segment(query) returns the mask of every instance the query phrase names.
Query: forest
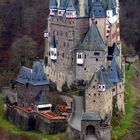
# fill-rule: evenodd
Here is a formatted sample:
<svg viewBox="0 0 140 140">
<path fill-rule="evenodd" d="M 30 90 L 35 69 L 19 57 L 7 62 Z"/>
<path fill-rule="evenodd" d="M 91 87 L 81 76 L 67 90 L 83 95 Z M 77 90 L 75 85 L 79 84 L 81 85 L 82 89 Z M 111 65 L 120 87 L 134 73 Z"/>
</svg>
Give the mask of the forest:
<svg viewBox="0 0 140 140">
<path fill-rule="evenodd" d="M 0 88 L 9 83 L 7 82 L 15 77 L 20 65 L 30 65 L 29 62 L 38 58 L 43 58 L 44 52 L 44 44 L 43 31 L 47 26 L 47 17 L 49 13 L 48 4 L 49 6 L 49 0 L 0 0 Z M 134 53 L 140 54 L 140 27 L 139 29 L 140 21 L 140 0 L 120 0 L 120 24 L 121 38 L 124 50 L 124 54 L 136 54 Z"/>
</svg>

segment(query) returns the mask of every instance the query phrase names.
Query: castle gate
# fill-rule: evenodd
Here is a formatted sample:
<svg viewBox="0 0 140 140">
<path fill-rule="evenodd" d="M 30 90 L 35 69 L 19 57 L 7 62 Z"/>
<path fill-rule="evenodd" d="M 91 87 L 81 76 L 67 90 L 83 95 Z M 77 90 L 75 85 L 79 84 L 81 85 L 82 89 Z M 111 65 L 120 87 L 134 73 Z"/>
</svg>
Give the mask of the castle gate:
<svg viewBox="0 0 140 140">
<path fill-rule="evenodd" d="M 91 125 L 89 125 L 88 127 L 87 125 L 86 131 L 86 135 L 95 135 L 95 127 Z"/>
</svg>

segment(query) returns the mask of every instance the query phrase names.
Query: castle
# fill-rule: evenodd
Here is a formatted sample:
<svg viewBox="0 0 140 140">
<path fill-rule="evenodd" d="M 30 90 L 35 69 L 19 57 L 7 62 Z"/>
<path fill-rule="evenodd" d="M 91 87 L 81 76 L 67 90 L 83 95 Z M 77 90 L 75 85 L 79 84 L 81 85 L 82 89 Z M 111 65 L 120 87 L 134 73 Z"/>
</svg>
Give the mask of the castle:
<svg viewBox="0 0 140 140">
<path fill-rule="evenodd" d="M 113 109 L 113 98 L 116 97 L 116 104 L 120 112 L 125 113 L 124 104 L 124 84 L 125 80 L 124 73 L 124 65 L 122 61 L 122 57 L 120 37 L 119 18 L 119 4 L 118 0 L 50 0 L 50 13 L 48 19 L 48 28 L 44 31 L 45 45 L 45 55 L 46 73 L 49 80 L 56 84 L 58 90 L 62 92 L 62 87 L 66 82 L 69 88 L 72 84 L 76 84 L 82 82 L 85 88 L 84 93 L 84 111 L 82 115 L 81 122 L 81 139 L 83 139 L 88 135 L 95 134 L 98 139 L 109 139 L 109 136 L 104 135 L 105 129 L 106 128 L 102 129 L 105 124 L 109 126 L 112 115 Z M 104 121 L 104 124 L 100 123 Z"/>
<path fill-rule="evenodd" d="M 120 114 L 125 114 L 124 101 L 124 87 L 125 83 L 124 68 L 124 64 L 122 60 L 121 44 L 120 39 L 119 16 L 119 4 L 118 0 L 50 0 L 49 9 L 50 7 L 50 13 L 48 17 L 48 27 L 44 30 L 45 46 L 44 62 L 40 61 L 34 61 L 32 68 L 29 68 L 22 66 L 19 74 L 15 82 L 16 88 L 12 89 L 8 88 L 3 88 L 4 100 L 5 98 L 4 107 L 4 117 L 23 129 L 28 130 L 38 130 L 42 132 L 55 133 L 65 131 L 68 125 L 68 124 L 74 134 L 80 134 L 80 139 L 83 140 L 93 139 L 104 140 L 111 140 L 111 122 L 115 105 Z M 70 88 L 74 85 L 83 93 L 78 96 L 73 96 L 67 93 L 53 94 L 50 89 L 52 85 L 56 85 L 57 91 L 53 89 L 55 92 L 59 92 L 63 91 L 63 86 L 66 85 Z M 64 101 L 66 105 L 55 103 L 50 100 L 53 96 L 59 96 Z"/>
</svg>

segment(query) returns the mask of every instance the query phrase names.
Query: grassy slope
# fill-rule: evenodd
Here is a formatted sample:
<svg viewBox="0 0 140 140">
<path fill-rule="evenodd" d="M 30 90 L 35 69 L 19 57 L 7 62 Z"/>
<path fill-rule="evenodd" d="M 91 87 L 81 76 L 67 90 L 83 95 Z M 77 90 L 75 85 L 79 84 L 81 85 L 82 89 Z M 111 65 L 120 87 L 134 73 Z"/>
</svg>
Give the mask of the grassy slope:
<svg viewBox="0 0 140 140">
<path fill-rule="evenodd" d="M 115 128 L 113 128 L 113 130 L 112 135 L 113 139 L 122 139 L 120 140 L 124 139 L 122 137 L 125 135 L 129 128 L 131 128 L 133 122 L 134 108 L 135 103 L 136 105 L 136 100 L 137 98 L 135 92 L 135 90 L 133 86 L 132 87 L 130 83 L 131 77 L 131 70 L 132 70 L 131 66 L 127 65 L 126 66 L 126 71 L 125 76 L 126 74 L 126 80 L 125 91 L 127 98 L 125 102 L 125 115 L 121 118 L 119 127 Z"/>
<path fill-rule="evenodd" d="M 24 135 L 38 137 L 39 139 L 46 140 L 60 140 L 58 139 L 58 135 L 59 135 L 61 134 L 55 135 L 53 135 L 43 134 L 37 131 L 25 131 L 21 129 L 16 127 L 15 125 L 4 119 L 3 119 L 2 115 L 3 117 L 3 100 L 1 94 L 0 97 L 0 126 L 4 127 L 5 128 L 12 133 L 18 135 Z"/>
</svg>

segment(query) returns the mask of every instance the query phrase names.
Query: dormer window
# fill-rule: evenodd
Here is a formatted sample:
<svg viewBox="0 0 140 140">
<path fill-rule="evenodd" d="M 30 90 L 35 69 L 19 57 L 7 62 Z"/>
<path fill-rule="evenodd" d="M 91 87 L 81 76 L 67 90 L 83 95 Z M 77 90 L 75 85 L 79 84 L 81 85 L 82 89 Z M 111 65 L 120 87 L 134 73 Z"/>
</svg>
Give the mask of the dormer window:
<svg viewBox="0 0 140 140">
<path fill-rule="evenodd" d="M 105 91 L 106 89 L 105 85 L 104 84 L 100 84 L 98 87 L 98 91 L 101 92 Z"/>
<path fill-rule="evenodd" d="M 83 65 L 83 53 L 81 52 L 77 52 L 77 64 L 81 65 L 82 63 Z"/>
<path fill-rule="evenodd" d="M 57 11 L 57 9 L 50 9 L 50 14 L 51 16 L 56 15 Z"/>
<path fill-rule="evenodd" d="M 59 8 L 58 12 L 58 16 L 63 16 L 65 11 L 66 10 L 60 10 Z"/>
<path fill-rule="evenodd" d="M 77 16 L 76 15 L 76 11 L 67 11 L 66 13 L 66 17 L 69 18 L 76 18 Z"/>
<path fill-rule="evenodd" d="M 48 37 L 48 33 L 44 33 L 44 38 L 47 38 Z"/>
</svg>

